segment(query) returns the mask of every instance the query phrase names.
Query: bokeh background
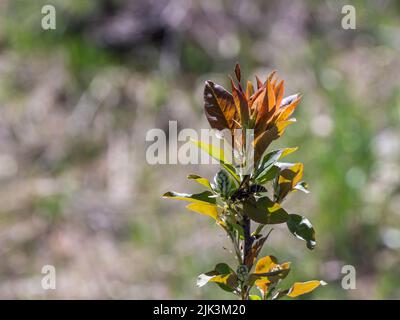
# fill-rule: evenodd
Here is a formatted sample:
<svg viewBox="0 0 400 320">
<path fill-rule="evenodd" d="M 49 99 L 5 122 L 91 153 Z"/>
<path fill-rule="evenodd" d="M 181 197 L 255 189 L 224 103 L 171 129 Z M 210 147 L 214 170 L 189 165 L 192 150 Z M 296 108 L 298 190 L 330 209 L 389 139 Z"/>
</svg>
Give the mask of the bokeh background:
<svg viewBox="0 0 400 320">
<path fill-rule="evenodd" d="M 199 173 L 211 179 L 218 166 L 148 165 L 145 159 L 147 130 L 154 128 L 168 129 L 168 120 L 177 120 L 179 128 L 208 128 L 203 111 L 202 93 L 204 80 L 211 79 L 228 87 L 228 74 L 233 74 L 234 63 L 239 60 L 245 78 L 264 77 L 274 68 L 285 81 L 287 94 L 302 92 L 305 97 L 296 112 L 298 121 L 275 146 L 301 146 L 288 160 L 305 162 L 305 180 L 310 184 L 311 194 L 294 194 L 285 206 L 292 212 L 300 213 L 310 218 L 317 232 L 317 248 L 311 252 L 283 228 L 275 228 L 263 253 L 276 255 L 282 261 L 293 260 L 293 270 L 286 282 L 324 279 L 328 285 L 305 297 L 309 299 L 400 299 L 400 2 L 395 0 L 357 1 L 302 1 L 142 0 L 62 1 L 0 0 L 0 298 L 36 298 L 209 299 L 234 297 L 211 285 L 203 288 L 194 287 L 197 275 L 212 268 L 219 261 L 234 262 L 227 239 L 215 225 L 205 217 L 186 211 L 183 203 L 163 200 L 160 195 L 169 190 L 192 192 L 201 190 L 186 180 L 187 173 Z M 44 291 L 41 286 L 42 267 L 47 264 L 56 266 L 57 289 Z M 57 10 L 56 30 L 43 31 L 41 7 L 51 3 Z M 356 30 L 343 30 L 341 7 L 346 4 L 355 5 L 357 15 Z M 350 263 L 357 271 L 357 290 L 343 290 L 341 268 Z"/>
</svg>

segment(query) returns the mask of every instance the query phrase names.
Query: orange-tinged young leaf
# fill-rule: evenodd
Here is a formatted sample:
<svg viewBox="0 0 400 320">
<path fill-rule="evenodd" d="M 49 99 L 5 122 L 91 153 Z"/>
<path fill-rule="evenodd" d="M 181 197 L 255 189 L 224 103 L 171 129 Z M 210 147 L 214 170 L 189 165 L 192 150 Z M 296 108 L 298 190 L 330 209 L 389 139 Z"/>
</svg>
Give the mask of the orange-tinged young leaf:
<svg viewBox="0 0 400 320">
<path fill-rule="evenodd" d="M 234 120 L 237 117 L 235 104 L 232 95 L 221 86 L 210 81 L 206 81 L 204 91 L 204 103 L 205 113 L 211 127 L 218 130 L 229 129 L 233 130 L 237 126 Z"/>
<path fill-rule="evenodd" d="M 272 142 L 273 141 L 278 137 L 279 137 L 278 132 L 278 128 L 276 127 L 272 127 L 272 128 L 265 131 L 258 136 L 254 141 L 254 161 L 256 166 L 258 162 L 261 158 L 264 153 L 264 152 Z"/>
<path fill-rule="evenodd" d="M 277 121 L 282 121 L 288 119 L 293 113 L 295 109 L 298 105 L 301 99 L 301 96 L 298 96 L 295 100 L 288 105 L 280 109 Z"/>
<path fill-rule="evenodd" d="M 241 81 L 241 74 L 240 65 L 237 63 L 236 62 L 235 69 L 235 74 L 237 79 L 240 84 Z"/>
<path fill-rule="evenodd" d="M 237 110 L 239 111 L 240 117 L 240 122 L 242 126 L 242 127 L 246 128 L 248 127 L 249 117 L 249 110 L 247 100 L 245 96 L 242 91 L 237 88 L 231 78 L 232 92 L 233 96 L 235 105 Z"/>
<path fill-rule="evenodd" d="M 277 122 L 276 125 L 278 132 L 278 137 L 282 136 L 287 126 L 296 122 L 296 119 L 294 118 L 291 119 Z"/>
<path fill-rule="evenodd" d="M 284 80 L 281 80 L 278 85 L 274 88 L 274 92 L 276 97 L 276 106 L 278 109 L 281 104 L 283 98 L 284 92 Z"/>
<path fill-rule="evenodd" d="M 315 280 L 311 280 L 313 281 L 302 282 L 298 282 L 294 283 L 292 287 L 290 288 L 288 293 L 287 296 L 291 297 L 295 297 L 311 292 L 321 285 L 323 286 L 327 284 L 323 281 Z"/>
<path fill-rule="evenodd" d="M 265 88 L 264 86 L 260 88 L 250 96 L 248 103 L 251 110 L 252 110 L 253 114 L 254 112 L 257 108 L 256 109 L 257 105 L 256 106 L 255 102 L 258 98 L 263 92 Z"/>
<path fill-rule="evenodd" d="M 273 88 L 270 81 L 268 79 L 267 83 L 268 99 L 268 111 L 272 111 L 275 107 L 276 102 L 275 97 L 274 89 Z"/>
<path fill-rule="evenodd" d="M 295 95 L 291 95 L 282 99 L 282 101 L 280 105 L 280 108 L 282 108 L 288 105 L 294 101 L 294 100 L 298 98 L 299 94 L 293 94 Z"/>
<path fill-rule="evenodd" d="M 274 70 L 268 75 L 266 83 L 267 82 L 269 81 L 270 83 L 273 79 L 277 71 L 275 70 Z"/>
<path fill-rule="evenodd" d="M 254 93 L 254 89 L 253 85 L 251 81 L 247 81 L 246 92 L 246 96 L 247 100 L 250 100 L 250 98 Z"/>
<path fill-rule="evenodd" d="M 257 88 L 258 90 L 263 87 L 263 83 L 262 82 L 258 77 L 257 75 L 256 78 Z"/>
<path fill-rule="evenodd" d="M 276 111 L 276 105 L 275 94 L 271 84 L 270 80 L 267 80 L 265 91 L 258 98 L 256 103 L 257 103 L 256 107 L 258 111 L 257 116 L 255 131 L 256 136 L 266 130 L 268 124 L 274 115 Z"/>
</svg>

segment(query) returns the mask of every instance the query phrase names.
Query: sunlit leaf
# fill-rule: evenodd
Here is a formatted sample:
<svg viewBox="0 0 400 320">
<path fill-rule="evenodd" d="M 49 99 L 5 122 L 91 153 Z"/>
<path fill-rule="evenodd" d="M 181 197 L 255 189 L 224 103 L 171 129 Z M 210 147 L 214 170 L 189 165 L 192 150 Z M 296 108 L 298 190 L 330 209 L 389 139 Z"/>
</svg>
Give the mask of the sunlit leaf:
<svg viewBox="0 0 400 320">
<path fill-rule="evenodd" d="M 253 85 L 251 81 L 247 81 L 246 92 L 246 97 L 248 101 L 250 98 L 254 93 L 254 89 Z"/>
<path fill-rule="evenodd" d="M 218 212 L 217 207 L 216 205 L 201 203 L 191 203 L 185 207 L 187 208 L 187 209 L 198 213 L 212 217 L 214 220 L 218 221 Z"/>
<path fill-rule="evenodd" d="M 278 85 L 274 88 L 274 90 L 276 98 L 276 106 L 279 107 L 282 101 L 284 93 L 284 82 L 285 81 L 281 80 Z"/>
<path fill-rule="evenodd" d="M 211 189 L 211 185 L 208 179 L 202 177 L 194 174 L 189 174 L 187 178 L 190 180 L 193 180 L 202 185 L 210 189 Z"/>
<path fill-rule="evenodd" d="M 258 274 L 280 270 L 281 272 L 275 276 L 269 277 L 270 282 L 274 282 L 278 280 L 278 279 L 282 279 L 286 277 L 290 270 L 290 262 L 286 262 L 281 264 L 279 264 L 275 256 L 267 256 L 260 259 L 259 260 L 256 265 L 255 272 L 257 274 Z"/>
<path fill-rule="evenodd" d="M 280 108 L 284 108 L 286 106 L 290 104 L 299 97 L 299 94 L 293 94 L 295 95 L 291 95 L 282 99 L 280 106 Z"/>
<path fill-rule="evenodd" d="M 280 277 L 280 275 L 285 274 L 283 277 L 285 277 L 289 271 L 290 270 L 282 269 L 282 270 L 277 268 L 267 272 L 257 273 L 253 273 L 249 275 L 245 283 L 252 286 L 259 281 L 263 281 L 265 283 L 269 283 L 276 282 Z"/>
<path fill-rule="evenodd" d="M 282 121 L 286 120 L 291 116 L 298 105 L 301 99 L 301 97 L 302 96 L 298 95 L 295 100 L 294 100 L 289 104 L 287 106 L 283 107 L 279 110 L 278 120 L 276 121 Z"/>
<path fill-rule="evenodd" d="M 232 93 L 233 97 L 236 108 L 239 112 L 240 116 L 240 121 L 241 125 L 245 128 L 248 128 L 249 116 L 249 109 L 247 100 L 243 92 L 238 89 L 235 85 L 231 79 Z"/>
<path fill-rule="evenodd" d="M 204 191 L 204 192 L 196 194 L 191 194 L 172 192 L 168 192 L 163 195 L 164 198 L 168 198 L 176 200 L 182 200 L 191 202 L 196 203 L 205 203 L 216 204 L 216 199 L 212 196 L 214 195 L 212 192 L 208 191 Z"/>
<path fill-rule="evenodd" d="M 294 283 L 292 287 L 288 290 L 287 296 L 291 297 L 295 297 L 311 292 L 321 285 L 323 286 L 327 284 L 323 281 L 315 280 L 311 280 L 313 281 L 302 282 L 298 282 Z"/>
<path fill-rule="evenodd" d="M 262 88 L 263 84 L 262 81 L 257 77 L 259 76 L 254 76 L 256 77 L 257 89 L 258 89 Z"/>
<path fill-rule="evenodd" d="M 258 261 L 255 268 L 255 272 L 258 273 L 268 272 L 272 269 L 278 265 L 278 261 L 276 257 L 271 255 L 270 256 L 266 256 L 258 260 Z"/>
<path fill-rule="evenodd" d="M 308 186 L 306 182 L 303 181 L 298 183 L 294 186 L 294 189 L 301 191 L 305 193 L 310 193 L 309 188 L 308 190 Z"/>
<path fill-rule="evenodd" d="M 267 293 L 270 287 L 270 281 L 267 279 L 263 279 L 265 280 L 257 280 L 255 283 L 256 287 L 259 289 L 263 296 Z"/>
<path fill-rule="evenodd" d="M 204 103 L 205 113 L 211 127 L 218 130 L 229 129 L 233 129 L 236 125 L 234 121 L 236 114 L 236 110 L 233 98 L 231 94 L 225 89 L 221 86 L 210 81 L 206 81 L 204 91 Z"/>
<path fill-rule="evenodd" d="M 257 168 L 254 174 L 254 178 L 261 184 L 272 179 L 273 178 L 269 179 L 271 177 L 265 177 L 271 169 L 275 163 L 298 149 L 299 148 L 296 147 L 292 148 L 285 148 L 273 151 L 268 153 L 269 154 L 264 155 Z M 276 169 L 275 172 L 273 173 L 276 173 Z"/>
<path fill-rule="evenodd" d="M 255 130 L 255 135 L 257 136 L 266 130 L 268 123 L 275 113 L 276 109 L 275 105 L 276 101 L 275 100 L 275 95 L 271 84 L 268 80 L 266 86 L 264 90 L 257 98 L 254 102 L 255 107 L 257 110 L 257 116 Z"/>
<path fill-rule="evenodd" d="M 312 225 L 308 219 L 302 216 L 295 214 L 290 214 L 287 223 L 288 228 L 290 232 L 298 238 L 302 240 L 306 241 L 307 248 L 311 250 L 315 247 L 316 243 L 315 238 L 315 233 L 314 229 Z"/>
<path fill-rule="evenodd" d="M 206 152 L 212 157 L 218 161 L 220 162 L 220 163 L 229 174 L 238 182 L 240 182 L 240 178 L 239 177 L 236 173 L 236 171 L 233 166 L 233 165 L 226 161 L 224 151 L 220 148 L 202 141 L 192 140 L 190 141 L 195 144 L 198 147 Z"/>
<path fill-rule="evenodd" d="M 236 289 L 238 285 L 238 281 L 237 276 L 233 270 L 225 263 L 218 263 L 212 271 L 199 275 L 197 279 L 197 287 L 201 287 L 209 282 L 213 282 L 218 284 L 221 288 L 227 291 L 231 292 Z"/>
<path fill-rule="evenodd" d="M 276 224 L 285 223 L 288 219 L 289 215 L 278 203 L 274 203 L 272 200 L 265 196 L 258 199 L 254 199 L 250 198 L 244 204 L 243 209 L 244 213 L 250 217 L 253 220 L 259 223 L 266 224 Z"/>
<path fill-rule="evenodd" d="M 281 170 L 275 184 L 275 196 L 278 203 L 282 202 L 289 192 L 291 192 L 300 181 L 303 175 L 303 169 L 304 167 L 302 163 L 288 164 L 280 163 L 276 165 L 278 165 Z"/>
<path fill-rule="evenodd" d="M 278 133 L 278 137 L 282 136 L 287 126 L 288 126 L 296 122 L 296 119 L 294 118 L 290 118 L 292 119 L 280 121 L 276 122 L 276 125 Z"/>
</svg>

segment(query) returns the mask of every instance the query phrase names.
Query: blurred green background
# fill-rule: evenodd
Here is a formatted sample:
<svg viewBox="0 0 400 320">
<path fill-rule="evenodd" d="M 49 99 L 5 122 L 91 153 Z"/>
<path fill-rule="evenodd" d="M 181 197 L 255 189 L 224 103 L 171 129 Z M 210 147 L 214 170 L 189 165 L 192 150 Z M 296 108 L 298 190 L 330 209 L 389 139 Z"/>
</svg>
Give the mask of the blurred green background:
<svg viewBox="0 0 400 320">
<path fill-rule="evenodd" d="M 301 147 L 287 160 L 305 162 L 305 176 L 312 193 L 293 195 L 286 205 L 289 211 L 306 215 L 312 221 L 317 233 L 317 248 L 311 252 L 283 228 L 275 228 L 263 253 L 274 254 L 282 261 L 293 260 L 293 270 L 286 282 L 324 279 L 328 285 L 304 297 L 308 299 L 400 299 L 400 2 L 395 0 L 361 1 L 268 1 L 174 0 L 96 1 L 82 0 L 60 1 L 1 0 L 0 5 L 0 298 L 16 298 L 229 299 L 235 297 L 212 286 L 195 288 L 196 275 L 213 268 L 218 261 L 235 262 L 228 241 L 218 227 L 204 217 L 184 210 L 184 203 L 162 200 L 160 195 L 169 190 L 192 192 L 201 190 L 186 180 L 187 173 L 199 173 L 211 179 L 218 166 L 148 165 L 145 160 L 146 132 L 153 127 L 168 131 L 168 120 L 177 120 L 180 128 L 209 128 L 203 113 L 202 93 L 204 80 L 211 79 L 227 87 L 236 61 L 240 62 L 244 78 L 265 77 L 274 68 L 286 82 L 286 94 L 303 93 L 305 97 L 296 112 L 298 123 L 290 127 L 277 145 Z M 57 268 L 57 289 L 44 291 L 41 286 L 41 267 L 49 264 Z M 342 7 L 345 3 L 356 7 L 356 30 L 345 30 L 341 27 Z M 357 272 L 357 290 L 342 290 L 343 265 L 353 265 Z M 41 9 L 47 3 L 56 7 L 56 30 L 43 30 Z"/>
</svg>

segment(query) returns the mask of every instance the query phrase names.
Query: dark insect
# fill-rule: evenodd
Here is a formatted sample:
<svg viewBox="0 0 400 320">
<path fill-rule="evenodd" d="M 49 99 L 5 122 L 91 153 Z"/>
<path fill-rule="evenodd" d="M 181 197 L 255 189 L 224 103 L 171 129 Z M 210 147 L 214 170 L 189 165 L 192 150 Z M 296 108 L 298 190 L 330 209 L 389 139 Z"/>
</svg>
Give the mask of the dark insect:
<svg viewBox="0 0 400 320">
<path fill-rule="evenodd" d="M 252 195 L 257 193 L 266 192 L 267 192 L 267 190 L 264 186 L 255 184 L 256 185 L 252 185 L 248 188 L 241 188 L 234 192 L 230 198 L 233 201 L 240 201 L 244 200 L 248 198 Z"/>
</svg>

